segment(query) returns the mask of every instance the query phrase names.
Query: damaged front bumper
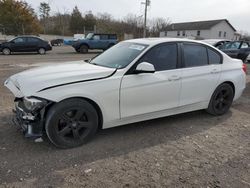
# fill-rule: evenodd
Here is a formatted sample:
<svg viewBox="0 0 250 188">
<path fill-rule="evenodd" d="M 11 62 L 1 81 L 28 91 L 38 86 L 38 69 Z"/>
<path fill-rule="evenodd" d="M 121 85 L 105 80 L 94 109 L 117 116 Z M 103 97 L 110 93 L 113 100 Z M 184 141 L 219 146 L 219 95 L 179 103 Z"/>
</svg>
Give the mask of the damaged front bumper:
<svg viewBox="0 0 250 188">
<path fill-rule="evenodd" d="M 34 139 L 42 137 L 44 130 L 44 119 L 45 109 L 46 105 L 45 105 L 39 109 L 32 111 L 27 110 L 24 104 L 23 99 L 17 99 L 15 102 L 15 109 L 13 110 L 14 114 L 13 120 L 14 124 L 21 128 L 25 136 L 25 137 L 30 138 L 34 138 Z"/>
</svg>

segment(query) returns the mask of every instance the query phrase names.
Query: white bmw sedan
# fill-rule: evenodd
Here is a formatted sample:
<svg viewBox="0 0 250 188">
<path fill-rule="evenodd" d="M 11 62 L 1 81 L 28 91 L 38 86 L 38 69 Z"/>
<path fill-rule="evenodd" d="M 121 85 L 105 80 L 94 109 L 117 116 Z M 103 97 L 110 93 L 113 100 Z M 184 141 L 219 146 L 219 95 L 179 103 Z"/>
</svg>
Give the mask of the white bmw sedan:
<svg viewBox="0 0 250 188">
<path fill-rule="evenodd" d="M 231 58 L 222 52 L 211 46 L 204 43 L 190 40 L 154 38 L 156 39 L 138 39 L 121 42 L 88 62 L 71 63 L 37 68 L 22 72 L 12 76 L 6 80 L 5 84 L 15 96 L 16 109 L 15 122 L 22 127 L 26 136 L 36 138 L 46 134 L 52 143 L 58 147 L 65 148 L 80 146 L 94 136 L 98 128 L 104 129 L 117 126 L 166 116 L 198 110 L 206 109 L 207 112 L 213 115 L 223 115 L 228 111 L 233 101 L 240 97 L 246 85 L 246 68 L 242 61 Z"/>
</svg>

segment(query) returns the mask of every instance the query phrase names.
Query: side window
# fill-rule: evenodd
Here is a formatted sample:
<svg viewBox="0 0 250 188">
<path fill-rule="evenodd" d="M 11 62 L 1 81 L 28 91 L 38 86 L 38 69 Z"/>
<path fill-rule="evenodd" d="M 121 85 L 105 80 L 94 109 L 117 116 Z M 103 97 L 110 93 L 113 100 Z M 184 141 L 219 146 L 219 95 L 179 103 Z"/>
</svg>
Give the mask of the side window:
<svg viewBox="0 0 250 188">
<path fill-rule="evenodd" d="M 156 71 L 162 71 L 167 70 L 176 69 L 177 65 L 177 45 L 175 44 L 162 44 L 164 45 L 157 46 L 148 51 L 143 57 L 140 61 L 141 62 L 146 62 L 150 63 L 154 65 Z"/>
<path fill-rule="evenodd" d="M 215 51 L 208 48 L 208 54 L 209 60 L 209 64 L 221 64 L 221 56 L 216 52 Z"/>
<path fill-rule="evenodd" d="M 102 35 L 100 36 L 101 40 L 108 40 L 108 35 Z"/>
<path fill-rule="evenodd" d="M 185 67 L 194 67 L 208 65 L 208 60 L 207 51 L 206 47 L 199 45 L 189 44 L 185 44 L 183 45 L 184 59 Z"/>
<path fill-rule="evenodd" d="M 94 35 L 93 38 L 93 40 L 100 40 L 100 35 Z"/>
<path fill-rule="evenodd" d="M 28 42 L 39 42 L 39 39 L 35 38 L 28 38 Z"/>
<path fill-rule="evenodd" d="M 117 36 L 115 35 L 109 35 L 109 39 L 111 39 L 116 40 L 117 38 Z"/>
<path fill-rule="evenodd" d="M 245 48 L 249 48 L 249 47 L 248 43 L 244 42 L 243 42 L 241 46 L 241 49 Z"/>
<path fill-rule="evenodd" d="M 14 38 L 14 43 L 21 43 L 25 42 L 25 39 L 20 37 L 15 39 Z"/>
<path fill-rule="evenodd" d="M 239 48 L 241 44 L 240 42 L 234 42 L 230 43 L 227 47 L 227 49 L 233 49 L 231 50 L 235 49 L 239 49 Z"/>
</svg>

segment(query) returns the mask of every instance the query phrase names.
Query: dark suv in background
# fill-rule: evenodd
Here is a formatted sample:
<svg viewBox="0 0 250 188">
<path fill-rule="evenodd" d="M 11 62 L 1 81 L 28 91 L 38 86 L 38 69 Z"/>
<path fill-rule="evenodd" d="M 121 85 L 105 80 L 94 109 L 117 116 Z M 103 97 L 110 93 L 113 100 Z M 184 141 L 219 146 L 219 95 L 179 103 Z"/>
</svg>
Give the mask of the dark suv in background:
<svg viewBox="0 0 250 188">
<path fill-rule="evenodd" d="M 117 39 L 117 35 L 115 34 L 99 34 L 89 33 L 85 39 L 79 40 L 73 43 L 72 47 L 77 51 L 75 52 L 86 53 L 87 53 L 89 49 L 98 49 L 105 50 L 111 47 L 116 44 L 117 44 L 118 40 Z"/>
<path fill-rule="evenodd" d="M 5 55 L 9 55 L 13 52 L 37 52 L 42 55 L 46 53 L 46 51 L 48 51 L 52 50 L 52 47 L 50 43 L 38 37 L 32 36 L 19 36 L 21 37 L 17 37 L 7 42 L 2 42 L 4 43 L 0 44 L 0 52 L 1 52 Z"/>
</svg>

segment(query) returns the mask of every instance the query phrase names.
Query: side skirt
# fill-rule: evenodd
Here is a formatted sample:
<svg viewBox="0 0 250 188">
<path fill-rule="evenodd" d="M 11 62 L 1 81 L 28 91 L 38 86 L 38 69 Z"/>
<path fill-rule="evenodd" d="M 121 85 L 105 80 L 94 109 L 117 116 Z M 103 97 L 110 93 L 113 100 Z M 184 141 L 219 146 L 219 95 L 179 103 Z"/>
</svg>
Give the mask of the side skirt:
<svg viewBox="0 0 250 188">
<path fill-rule="evenodd" d="M 115 120 L 111 122 L 107 122 L 103 124 L 103 129 L 105 129 L 119 126 L 134 123 L 149 120 L 155 119 L 168 116 L 180 114 L 184 113 L 189 112 L 200 110 L 208 108 L 209 101 L 205 101 L 205 102 L 194 103 L 194 104 L 178 107 L 166 110 L 159 111 L 151 113 L 144 114 L 140 115 L 123 118 L 119 120 Z"/>
</svg>

